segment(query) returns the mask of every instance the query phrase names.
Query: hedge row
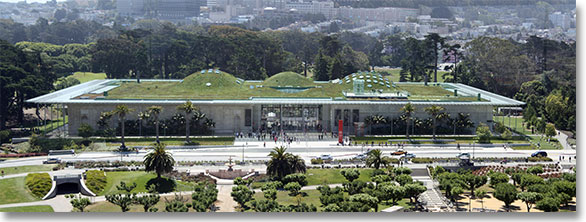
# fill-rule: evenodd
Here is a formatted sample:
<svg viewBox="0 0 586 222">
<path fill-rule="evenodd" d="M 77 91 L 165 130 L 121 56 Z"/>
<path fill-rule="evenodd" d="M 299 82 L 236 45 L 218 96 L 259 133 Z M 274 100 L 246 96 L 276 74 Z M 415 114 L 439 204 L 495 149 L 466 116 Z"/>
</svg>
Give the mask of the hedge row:
<svg viewBox="0 0 586 222">
<path fill-rule="evenodd" d="M 26 176 L 25 181 L 25 183 L 27 187 L 32 193 L 35 197 L 42 198 L 51 190 L 52 186 L 52 181 L 51 176 L 47 173 L 30 173 Z"/>
<path fill-rule="evenodd" d="M 90 170 L 86 172 L 86 179 L 85 183 L 88 188 L 95 194 L 100 193 L 105 187 L 107 183 L 107 179 L 105 174 L 104 171 L 98 170 Z"/>
</svg>

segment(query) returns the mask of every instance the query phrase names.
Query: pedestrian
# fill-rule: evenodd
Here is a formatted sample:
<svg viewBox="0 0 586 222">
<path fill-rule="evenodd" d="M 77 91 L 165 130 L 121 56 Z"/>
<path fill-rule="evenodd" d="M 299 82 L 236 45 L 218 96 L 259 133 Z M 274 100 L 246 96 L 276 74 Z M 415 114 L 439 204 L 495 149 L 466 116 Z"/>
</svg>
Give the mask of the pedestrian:
<svg viewBox="0 0 586 222">
<path fill-rule="evenodd" d="M 264 148 L 266 148 L 266 142 L 264 142 L 263 145 Z"/>
<path fill-rule="evenodd" d="M 571 162 L 571 155 L 569 158 L 569 162 Z"/>
<path fill-rule="evenodd" d="M 2 177 L 4 177 L 4 170 L 1 171 Z"/>
</svg>

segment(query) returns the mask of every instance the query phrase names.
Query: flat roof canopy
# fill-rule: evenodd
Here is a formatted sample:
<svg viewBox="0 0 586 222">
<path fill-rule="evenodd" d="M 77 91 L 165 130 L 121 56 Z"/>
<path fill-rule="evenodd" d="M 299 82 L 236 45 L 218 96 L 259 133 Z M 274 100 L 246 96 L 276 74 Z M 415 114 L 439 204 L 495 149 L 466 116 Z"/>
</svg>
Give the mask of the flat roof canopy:
<svg viewBox="0 0 586 222">
<path fill-rule="evenodd" d="M 206 99 L 196 98 L 190 99 L 193 103 L 202 104 L 355 104 L 359 105 L 376 104 L 404 104 L 408 103 L 424 105 L 481 105 L 504 106 L 522 106 L 526 103 L 503 96 L 459 83 L 439 83 L 445 89 L 452 92 L 457 89 L 459 95 L 477 96 L 479 93 L 482 101 L 433 100 L 429 99 L 423 100 L 349 100 L 343 97 L 263 97 L 262 95 L 252 96 L 246 99 Z M 30 103 L 43 104 L 179 104 L 184 102 L 188 99 L 172 99 L 156 98 L 150 99 L 131 98 L 117 99 L 102 95 L 110 90 L 115 89 L 123 82 L 136 82 L 136 79 L 125 79 L 117 80 L 109 79 L 107 80 L 95 80 L 77 85 L 31 99 L 26 101 Z M 183 80 L 151 80 L 145 79 L 140 82 L 180 83 Z M 420 85 L 424 83 L 396 82 L 397 85 Z M 81 96 L 87 94 L 95 94 L 101 96 L 95 97 Z"/>
</svg>

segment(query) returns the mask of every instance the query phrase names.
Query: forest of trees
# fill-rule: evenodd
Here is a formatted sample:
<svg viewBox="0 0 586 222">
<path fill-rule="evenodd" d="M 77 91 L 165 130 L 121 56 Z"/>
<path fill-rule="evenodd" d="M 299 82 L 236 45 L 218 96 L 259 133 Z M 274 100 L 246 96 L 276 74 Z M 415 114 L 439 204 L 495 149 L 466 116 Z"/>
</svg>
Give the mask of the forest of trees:
<svg viewBox="0 0 586 222">
<path fill-rule="evenodd" d="M 533 5 L 540 1 L 546 2 L 550 4 L 575 4 L 575 1 L 571 0 L 371 0 L 367 1 L 361 0 L 334 0 L 335 3 L 341 6 L 350 6 L 356 8 L 360 7 L 365 8 L 392 7 L 396 7 L 417 8 L 420 6 L 434 7 L 449 6 L 500 6 L 509 5 L 513 6 L 518 5 Z"/>
<path fill-rule="evenodd" d="M 47 22 L 40 19 L 37 24 L 28 27 L 2 20 L 0 27 L 11 32 L 2 34 L 3 55 L 17 54 L 22 56 L 17 57 L 3 56 L 1 68 L 27 74 L 2 75 L 2 110 L 20 119 L 22 115 L 18 108 L 26 105 L 18 102 L 54 89 L 52 85 L 46 83 L 78 71 L 105 72 L 109 78 L 147 78 L 180 79 L 202 69 L 218 68 L 244 79 L 263 79 L 283 71 L 294 71 L 307 75 L 311 71 L 314 80 L 329 80 L 339 78 L 360 70 L 369 70 L 375 66 L 401 67 L 400 81 L 437 82 L 437 63 L 447 61 L 455 63 L 444 76 L 445 81 L 462 83 L 527 102 L 530 117 L 546 119 L 560 129 L 575 130 L 576 108 L 576 45 L 531 36 L 525 44 L 500 38 L 480 37 L 463 45 L 450 44 L 449 40 L 432 33 L 420 40 L 400 34 L 374 38 L 362 33 L 342 32 L 330 35 L 297 31 L 254 31 L 234 26 L 200 26 L 194 25 L 180 26 L 152 20 L 140 21 L 134 24 L 133 28 L 120 30 L 99 26 L 86 32 L 78 32 L 82 26 L 78 21 L 54 22 L 47 26 L 42 25 Z M 18 87 L 14 84 L 30 85 L 30 81 L 43 81 L 43 86 L 34 88 Z M 109 34 L 102 37 L 99 30 Z M 12 27 L 21 27 L 20 32 Z"/>
</svg>

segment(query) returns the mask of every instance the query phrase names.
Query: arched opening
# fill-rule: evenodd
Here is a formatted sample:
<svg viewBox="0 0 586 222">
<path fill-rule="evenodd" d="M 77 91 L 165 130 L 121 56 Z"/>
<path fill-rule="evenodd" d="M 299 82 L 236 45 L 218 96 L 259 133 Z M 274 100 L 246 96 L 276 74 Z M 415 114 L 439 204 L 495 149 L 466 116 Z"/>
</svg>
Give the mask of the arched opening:
<svg viewBox="0 0 586 222">
<path fill-rule="evenodd" d="M 80 192 L 80 188 L 78 183 L 62 183 L 64 184 L 57 185 L 57 194 L 65 194 L 78 193 Z"/>
</svg>

